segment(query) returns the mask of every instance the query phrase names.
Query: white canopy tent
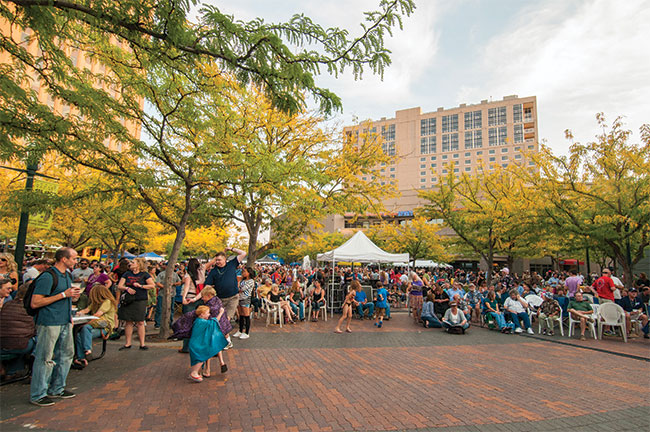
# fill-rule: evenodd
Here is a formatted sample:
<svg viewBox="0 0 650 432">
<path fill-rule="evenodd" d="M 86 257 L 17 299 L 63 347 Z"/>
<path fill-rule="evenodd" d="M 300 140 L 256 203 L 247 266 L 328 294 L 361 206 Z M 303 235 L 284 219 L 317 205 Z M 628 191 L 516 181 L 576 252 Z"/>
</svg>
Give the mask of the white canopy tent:
<svg viewBox="0 0 650 432">
<path fill-rule="evenodd" d="M 320 261 L 337 262 L 343 261 L 348 262 L 373 263 L 389 263 L 398 262 L 401 264 L 408 264 L 409 260 L 409 253 L 394 254 L 386 252 L 374 244 L 362 231 L 357 231 L 347 242 L 335 249 L 318 255 L 316 260 Z"/>
<path fill-rule="evenodd" d="M 409 253 L 395 254 L 389 253 L 383 250 L 373 243 L 362 231 L 358 231 L 344 244 L 333 250 L 317 255 L 317 260 L 331 262 L 333 267 L 336 262 L 367 263 L 389 263 L 398 262 L 405 265 L 409 263 Z M 334 291 L 334 277 L 332 277 L 328 294 L 328 306 L 332 314 L 334 307 L 333 295 Z"/>
</svg>

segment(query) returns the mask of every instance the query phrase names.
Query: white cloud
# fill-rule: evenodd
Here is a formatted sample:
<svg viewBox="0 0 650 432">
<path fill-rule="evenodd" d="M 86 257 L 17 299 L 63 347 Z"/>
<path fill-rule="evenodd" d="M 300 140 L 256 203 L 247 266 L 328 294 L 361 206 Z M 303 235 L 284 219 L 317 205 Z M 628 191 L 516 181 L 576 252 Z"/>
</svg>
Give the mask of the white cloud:
<svg viewBox="0 0 650 432">
<path fill-rule="evenodd" d="M 592 140 L 597 131 L 594 115 L 602 110 L 610 118 L 620 115 L 626 115 L 627 126 L 636 132 L 641 124 L 650 121 L 650 81 L 648 77 L 650 58 L 647 53 L 650 36 L 650 5 L 642 0 L 619 2 L 598 0 L 581 2 L 575 10 L 565 1 L 546 2 L 524 10 L 514 24 L 491 39 L 485 47 L 481 70 L 488 78 L 480 88 L 460 88 L 459 99 L 484 98 L 487 92 L 492 95 L 518 94 L 522 96 L 534 95 L 538 96 L 538 115 L 540 136 L 547 139 L 555 151 L 563 153 L 569 148 L 563 137 L 563 130 L 570 128 L 579 142 Z"/>
</svg>

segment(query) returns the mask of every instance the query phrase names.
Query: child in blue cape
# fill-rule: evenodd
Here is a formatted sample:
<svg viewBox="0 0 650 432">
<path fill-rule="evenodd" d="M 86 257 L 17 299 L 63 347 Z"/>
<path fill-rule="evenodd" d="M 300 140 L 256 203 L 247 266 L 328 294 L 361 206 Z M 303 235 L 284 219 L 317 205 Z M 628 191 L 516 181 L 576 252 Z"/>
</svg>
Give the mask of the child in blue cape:
<svg viewBox="0 0 650 432">
<path fill-rule="evenodd" d="M 377 285 L 378 288 L 376 292 L 376 321 L 375 326 L 381 328 L 383 323 L 383 319 L 385 314 L 386 309 L 388 306 L 387 301 L 388 293 L 386 289 L 379 283 Z"/>
<path fill-rule="evenodd" d="M 204 377 L 207 378 L 211 377 L 210 370 L 210 359 L 215 356 L 218 356 L 222 373 L 227 372 L 227 367 L 224 361 L 222 352 L 228 343 L 220 329 L 219 321 L 225 310 L 221 308 L 216 318 L 210 318 L 210 308 L 207 306 L 199 306 L 195 311 L 197 318 L 193 324 L 192 331 L 189 343 L 189 349 L 191 364 L 191 369 L 189 379 L 195 382 L 202 382 Z M 202 367 L 204 368 L 202 376 L 199 373 Z"/>
</svg>

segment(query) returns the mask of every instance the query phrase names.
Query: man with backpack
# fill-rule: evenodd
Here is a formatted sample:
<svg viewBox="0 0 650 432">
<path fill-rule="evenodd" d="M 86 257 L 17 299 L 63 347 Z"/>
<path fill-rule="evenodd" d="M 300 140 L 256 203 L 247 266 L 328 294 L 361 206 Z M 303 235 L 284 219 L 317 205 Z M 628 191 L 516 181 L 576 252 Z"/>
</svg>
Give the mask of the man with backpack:
<svg viewBox="0 0 650 432">
<path fill-rule="evenodd" d="M 49 406 L 55 404 L 53 399 L 62 398 L 73 398 L 75 394 L 65 389 L 67 376 L 73 359 L 74 351 L 71 299 L 80 295 L 80 289 L 71 287 L 72 280 L 68 270 L 73 269 L 76 263 L 77 253 L 74 249 L 63 247 L 56 251 L 54 266 L 44 272 L 32 282 L 33 287 L 25 298 L 27 312 L 35 316 L 37 337 L 36 346 L 34 350 L 34 361 L 30 393 L 30 403 L 39 406 Z"/>
</svg>

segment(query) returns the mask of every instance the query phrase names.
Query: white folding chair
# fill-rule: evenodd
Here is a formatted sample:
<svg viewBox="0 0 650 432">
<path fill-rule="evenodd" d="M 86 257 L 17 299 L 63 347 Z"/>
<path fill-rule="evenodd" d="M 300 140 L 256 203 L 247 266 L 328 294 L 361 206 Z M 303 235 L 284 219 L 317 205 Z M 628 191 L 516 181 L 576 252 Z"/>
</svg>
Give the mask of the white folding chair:
<svg viewBox="0 0 650 432">
<path fill-rule="evenodd" d="M 598 330 L 599 338 L 602 339 L 603 326 L 619 327 L 621 330 L 624 342 L 627 342 L 627 338 L 626 319 L 624 310 L 618 305 L 614 303 L 604 303 L 599 306 L 598 311 Z"/>
<path fill-rule="evenodd" d="M 534 294 L 530 294 L 523 299 L 529 304 L 528 312 L 531 325 L 533 321 L 533 317 L 536 317 L 536 311 L 540 306 L 544 300 L 539 296 Z"/>
<path fill-rule="evenodd" d="M 324 318 L 324 321 L 327 322 L 327 301 L 325 298 L 323 301 L 324 305 L 320 307 L 320 309 L 323 313 L 322 314 Z M 309 311 L 307 316 L 311 319 L 312 313 L 312 303 L 314 302 L 310 302 L 309 307 Z"/>
<path fill-rule="evenodd" d="M 597 305 L 592 304 L 591 306 L 594 312 L 591 315 L 593 321 L 587 319 L 587 327 L 591 333 L 594 339 L 597 339 L 597 335 L 595 327 L 595 323 L 598 319 L 597 312 Z M 570 338 L 572 337 L 573 329 L 575 324 L 580 324 L 580 319 L 573 319 L 573 315 L 569 311 L 569 324 L 568 337 Z"/>
<path fill-rule="evenodd" d="M 267 317 L 266 322 L 267 328 L 273 319 L 273 324 L 278 320 L 281 329 L 283 325 L 283 310 L 280 306 L 280 302 L 272 302 L 265 298 L 262 299 L 264 309 L 265 307 Z"/>
</svg>

